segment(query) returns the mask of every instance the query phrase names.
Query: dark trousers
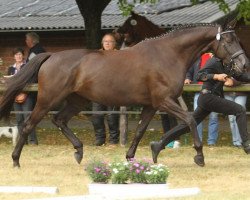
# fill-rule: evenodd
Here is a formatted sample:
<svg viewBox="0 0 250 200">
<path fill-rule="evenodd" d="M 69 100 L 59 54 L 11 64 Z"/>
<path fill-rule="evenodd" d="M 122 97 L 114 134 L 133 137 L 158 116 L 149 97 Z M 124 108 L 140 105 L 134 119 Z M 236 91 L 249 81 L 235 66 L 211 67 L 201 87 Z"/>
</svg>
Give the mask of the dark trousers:
<svg viewBox="0 0 250 200">
<path fill-rule="evenodd" d="M 201 122 L 212 112 L 222 113 L 226 115 L 234 115 L 236 116 L 236 120 L 239 130 L 243 143 L 243 145 L 246 141 L 250 140 L 250 136 L 247 131 L 247 121 L 246 112 L 245 108 L 238 104 L 234 102 L 220 97 L 212 94 L 201 94 L 199 97 L 198 102 L 198 106 L 195 111 L 194 110 L 193 116 L 197 124 L 197 125 Z M 175 139 L 175 138 L 180 136 L 190 131 L 189 127 L 183 122 L 176 127 L 165 134 L 162 138 L 162 147 Z"/>
<path fill-rule="evenodd" d="M 28 96 L 24 103 L 20 104 L 18 103 L 14 103 L 14 110 L 17 111 L 25 111 L 23 112 L 32 111 L 33 109 L 33 101 L 30 95 L 28 95 Z M 20 133 L 22 126 L 25 121 L 25 119 L 31 114 L 29 113 L 20 113 L 16 114 L 17 125 L 19 133 Z M 37 136 L 35 130 L 36 129 L 33 129 L 28 138 L 30 144 L 31 143 L 38 144 L 38 141 Z"/>
<path fill-rule="evenodd" d="M 178 123 L 176 117 L 173 116 L 168 114 L 162 114 L 161 117 L 162 125 L 164 134 L 168 132 L 171 129 L 178 125 Z M 175 140 L 180 140 L 180 137 L 176 137 L 178 138 L 175 138 Z"/>
<path fill-rule="evenodd" d="M 174 117 L 170 115 L 166 114 L 162 114 L 161 117 L 162 124 L 163 130 L 164 134 L 165 133 L 174 127 L 177 126 L 178 122 L 177 124 L 177 119 Z"/>
<path fill-rule="evenodd" d="M 109 138 L 109 142 L 112 143 L 118 143 L 119 141 L 119 114 L 107 114 L 107 121 L 109 129 L 109 134 L 110 134 Z M 96 139 L 97 140 L 104 142 L 105 142 L 106 136 L 105 129 L 105 125 L 104 121 L 105 115 L 103 114 L 93 114 L 92 117 L 92 123 L 94 127 Z M 96 103 L 93 102 L 92 107 L 92 111 L 115 111 L 115 107 L 106 106 Z"/>
</svg>

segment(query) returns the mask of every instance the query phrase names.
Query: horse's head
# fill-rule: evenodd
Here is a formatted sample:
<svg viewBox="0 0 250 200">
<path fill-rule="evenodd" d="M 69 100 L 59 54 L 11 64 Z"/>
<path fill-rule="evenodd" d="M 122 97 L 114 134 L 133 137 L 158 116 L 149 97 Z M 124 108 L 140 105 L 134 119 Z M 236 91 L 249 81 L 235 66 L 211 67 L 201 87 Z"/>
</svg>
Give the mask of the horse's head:
<svg viewBox="0 0 250 200">
<path fill-rule="evenodd" d="M 229 26 L 224 30 L 226 31 L 221 31 L 221 27 L 218 27 L 218 32 L 216 35 L 217 44 L 215 44 L 215 55 L 220 58 L 221 58 L 224 64 L 230 67 L 231 67 L 231 69 L 234 73 L 239 74 L 243 73 L 249 65 L 249 61 L 239 42 L 239 40 L 236 35 L 234 30 L 230 27 Z"/>
<path fill-rule="evenodd" d="M 123 23 L 123 25 L 114 31 L 115 34 L 117 39 L 123 39 L 127 47 L 128 46 L 133 46 L 134 44 L 139 42 L 140 40 L 137 33 L 142 30 L 137 29 L 139 28 L 138 23 L 140 23 L 142 17 L 143 19 L 143 17 L 133 12 L 131 12 L 131 16 Z"/>
<path fill-rule="evenodd" d="M 115 30 L 114 31 L 115 34 L 118 41 L 122 39 L 124 39 L 124 41 L 126 46 L 132 46 L 148 37 L 154 37 L 159 35 L 165 32 L 165 31 L 154 24 L 145 17 L 137 14 L 133 12 L 131 12 L 131 16 L 124 22 L 122 26 Z"/>
</svg>

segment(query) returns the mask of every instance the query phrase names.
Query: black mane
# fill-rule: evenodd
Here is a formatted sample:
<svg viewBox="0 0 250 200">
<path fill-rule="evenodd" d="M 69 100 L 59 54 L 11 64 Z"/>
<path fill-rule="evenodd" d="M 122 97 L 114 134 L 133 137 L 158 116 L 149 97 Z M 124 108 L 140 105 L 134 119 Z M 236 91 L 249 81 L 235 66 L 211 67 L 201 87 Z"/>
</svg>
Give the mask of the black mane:
<svg viewBox="0 0 250 200">
<path fill-rule="evenodd" d="M 147 38 L 144 40 L 140 42 L 142 42 L 154 39 L 157 39 L 168 36 L 173 33 L 181 31 L 184 31 L 191 28 L 204 27 L 214 27 L 218 25 L 219 24 L 213 23 L 196 23 L 192 24 L 188 24 L 182 25 L 177 26 L 163 34 L 156 37 Z"/>
</svg>

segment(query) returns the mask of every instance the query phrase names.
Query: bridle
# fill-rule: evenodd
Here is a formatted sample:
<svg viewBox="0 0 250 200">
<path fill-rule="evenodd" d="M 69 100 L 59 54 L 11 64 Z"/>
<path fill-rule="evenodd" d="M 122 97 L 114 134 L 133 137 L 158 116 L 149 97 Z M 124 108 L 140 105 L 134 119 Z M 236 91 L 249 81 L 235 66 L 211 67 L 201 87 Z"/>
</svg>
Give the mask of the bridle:
<svg viewBox="0 0 250 200">
<path fill-rule="evenodd" d="M 124 33 L 116 32 L 116 34 L 119 34 L 119 37 L 122 38 L 122 42 L 121 45 L 122 43 L 121 47 L 126 48 L 132 46 L 130 45 L 134 43 L 133 42 L 128 45 L 127 43 L 126 45 L 126 38 L 125 40 L 126 36 L 127 33 Z"/>
<path fill-rule="evenodd" d="M 235 64 L 233 60 L 239 56 L 245 53 L 242 49 L 241 49 L 237 51 L 231 56 L 230 61 L 227 67 L 230 67 L 231 70 L 229 71 L 241 71 L 237 65 Z M 215 52 L 219 51 L 218 50 L 221 39 L 221 35 L 231 33 L 235 33 L 235 31 L 233 30 L 229 30 L 221 32 L 220 31 L 220 27 L 218 27 L 218 33 L 216 35 L 216 40 L 218 40 L 218 44 Z M 230 55 L 230 53 L 226 46 L 224 44 L 223 46 L 224 48 L 229 55 Z"/>
<path fill-rule="evenodd" d="M 123 39 L 123 44 L 122 42 L 123 46 L 128 47 L 132 46 L 130 45 L 134 43 L 137 44 L 134 42 L 137 40 L 135 38 L 132 38 L 135 39 L 135 40 L 132 41 L 132 43 L 131 41 L 129 45 L 124 43 L 128 42 L 126 40 L 126 34 L 129 34 L 130 36 L 131 38 L 131 36 L 127 30 L 127 32 L 123 32 L 123 33 L 117 31 L 119 29 L 116 29 L 116 35 L 117 34 L 119 34 L 119 37 Z M 129 23 L 131 23 L 129 24 L 133 26 L 132 27 L 137 25 L 137 21 L 136 20 L 132 18 L 133 19 L 130 19 Z"/>
</svg>

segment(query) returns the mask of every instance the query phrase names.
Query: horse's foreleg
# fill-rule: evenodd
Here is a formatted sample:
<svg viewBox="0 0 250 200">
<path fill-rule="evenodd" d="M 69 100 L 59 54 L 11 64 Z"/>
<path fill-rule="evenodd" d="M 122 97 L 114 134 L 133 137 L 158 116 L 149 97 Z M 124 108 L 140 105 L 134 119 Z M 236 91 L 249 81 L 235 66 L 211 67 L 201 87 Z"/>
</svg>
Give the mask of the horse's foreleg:
<svg viewBox="0 0 250 200">
<path fill-rule="evenodd" d="M 135 154 L 137 147 L 147 128 L 149 123 L 154 115 L 156 111 L 153 107 L 149 106 L 145 106 L 142 111 L 140 120 L 138 125 L 136 129 L 136 133 L 131 145 L 126 155 L 126 158 L 129 159 L 133 158 Z"/>
<path fill-rule="evenodd" d="M 81 98 L 78 98 L 78 96 L 72 96 L 68 98 L 65 106 L 53 117 L 52 121 L 62 132 L 66 137 L 72 144 L 76 150 L 75 154 L 74 154 L 76 161 L 80 164 L 81 161 L 83 157 L 83 145 L 81 141 L 79 139 L 72 131 L 72 130 L 68 128 L 67 124 L 70 119 L 74 116 L 80 112 L 84 105 L 85 100 Z"/>
<path fill-rule="evenodd" d="M 165 111 L 184 121 L 186 123 L 181 123 L 181 124 L 175 127 L 166 133 L 159 142 L 152 142 L 151 145 L 152 154 L 154 162 L 157 162 L 157 157 L 161 150 L 164 149 L 167 144 L 175 139 L 175 138 L 187 133 L 190 129 L 194 138 L 194 148 L 196 149 L 197 153 L 197 154 L 194 158 L 195 163 L 199 165 L 200 166 L 205 166 L 203 152 L 203 147 L 199 137 L 198 134 L 196 126 L 196 122 L 192 116 L 187 112 L 182 109 L 174 100 L 170 99 L 165 99 L 164 103 L 161 104 L 160 109 L 161 110 Z"/>
</svg>

